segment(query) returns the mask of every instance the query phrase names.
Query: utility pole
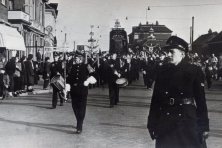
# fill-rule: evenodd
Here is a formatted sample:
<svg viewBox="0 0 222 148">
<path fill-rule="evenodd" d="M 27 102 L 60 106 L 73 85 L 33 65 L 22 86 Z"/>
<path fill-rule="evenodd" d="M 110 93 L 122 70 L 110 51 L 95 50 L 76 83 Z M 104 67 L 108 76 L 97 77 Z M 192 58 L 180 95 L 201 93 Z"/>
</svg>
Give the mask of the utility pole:
<svg viewBox="0 0 222 148">
<path fill-rule="evenodd" d="M 73 51 L 75 51 L 75 44 L 76 44 L 74 40 L 73 44 L 74 42 L 74 46 Z"/>
<path fill-rule="evenodd" d="M 192 18 L 192 24 L 191 37 L 191 51 L 192 49 L 194 38 L 194 15 Z"/>
<path fill-rule="evenodd" d="M 66 99 L 66 47 L 67 49 L 66 45 L 67 47 L 66 42 L 67 38 L 66 40 L 67 36 L 67 35 L 65 32 L 65 38 L 63 50 L 63 54 L 64 58 L 63 56 L 64 60 L 63 58 L 64 70 L 64 87 L 65 91 L 64 96 Z"/>
<path fill-rule="evenodd" d="M 192 26 L 190 26 L 190 44 L 192 44 Z"/>
</svg>

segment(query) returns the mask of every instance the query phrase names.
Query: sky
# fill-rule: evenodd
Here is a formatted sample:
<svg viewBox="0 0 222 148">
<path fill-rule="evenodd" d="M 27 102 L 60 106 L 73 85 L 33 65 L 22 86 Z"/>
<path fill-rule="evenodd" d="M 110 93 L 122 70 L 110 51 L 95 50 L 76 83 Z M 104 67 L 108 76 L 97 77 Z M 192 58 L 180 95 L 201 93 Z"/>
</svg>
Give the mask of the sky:
<svg viewBox="0 0 222 148">
<path fill-rule="evenodd" d="M 120 22 L 121 26 L 125 29 L 129 35 L 132 31 L 132 26 L 136 26 L 140 23 L 145 24 L 147 20 L 150 23 L 154 23 L 158 21 L 160 25 L 164 25 L 173 31 L 172 35 L 176 35 L 184 39 L 188 42 L 190 41 L 190 27 L 192 24 L 192 17 L 194 17 L 194 40 L 201 35 L 207 33 L 210 28 L 214 31 L 218 32 L 222 31 L 222 0 L 149 0 L 49 0 L 49 3 L 58 3 L 58 7 L 59 13 L 58 12 L 56 34 L 58 41 L 58 45 L 60 46 L 64 43 L 65 37 L 65 32 L 67 35 L 67 43 L 69 47 L 73 49 L 74 45 L 89 45 L 88 39 L 90 38 L 89 32 L 91 31 L 90 25 L 93 25 L 94 38 L 97 40 L 96 44 L 99 44 L 98 49 L 105 50 L 109 50 L 109 33 L 114 25 L 117 18 Z M 149 5 L 150 10 L 146 10 Z"/>
</svg>

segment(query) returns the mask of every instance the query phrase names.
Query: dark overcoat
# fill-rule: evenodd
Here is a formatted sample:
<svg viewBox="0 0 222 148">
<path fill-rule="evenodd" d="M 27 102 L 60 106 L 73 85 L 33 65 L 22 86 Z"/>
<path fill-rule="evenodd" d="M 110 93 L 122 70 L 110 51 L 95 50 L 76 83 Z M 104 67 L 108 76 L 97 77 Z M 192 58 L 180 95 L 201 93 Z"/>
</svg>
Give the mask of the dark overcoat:
<svg viewBox="0 0 222 148">
<path fill-rule="evenodd" d="M 34 85 L 34 74 L 35 76 L 34 69 L 34 65 L 32 60 L 28 60 L 26 61 L 25 62 L 26 71 L 27 81 L 27 85 Z"/>
<path fill-rule="evenodd" d="M 204 87 L 204 76 L 202 70 L 198 67 L 194 65 L 188 63 L 182 60 L 177 66 L 170 64 L 166 64 L 160 67 L 158 70 L 152 98 L 151 103 L 147 126 L 152 137 L 152 138 L 156 139 L 156 148 L 202 148 L 200 132 L 209 131 L 209 125 L 208 114 L 205 96 Z M 184 98 L 193 99 L 195 104 L 186 104 L 182 103 Z"/>
</svg>

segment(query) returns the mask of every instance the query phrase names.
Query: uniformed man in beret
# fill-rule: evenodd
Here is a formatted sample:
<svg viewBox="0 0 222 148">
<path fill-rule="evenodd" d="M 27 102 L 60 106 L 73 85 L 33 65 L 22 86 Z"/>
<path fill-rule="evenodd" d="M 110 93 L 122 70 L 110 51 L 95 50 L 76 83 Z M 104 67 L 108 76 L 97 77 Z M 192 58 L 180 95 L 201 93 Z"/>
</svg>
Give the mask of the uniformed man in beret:
<svg viewBox="0 0 222 148">
<path fill-rule="evenodd" d="M 89 77 L 89 72 L 87 68 L 87 58 L 84 57 L 84 55 L 78 54 L 76 54 L 74 58 L 73 64 L 66 80 L 67 83 L 70 84 L 71 88 L 70 93 L 72 101 L 72 106 L 77 122 L 77 124 L 76 129 L 77 127 L 76 133 L 79 134 L 82 132 L 83 125 L 83 121 L 85 117 L 86 109 L 87 97 L 88 93 L 88 89 L 89 81 L 87 81 L 88 75 Z"/>
<path fill-rule="evenodd" d="M 63 63 L 59 62 L 59 57 L 58 55 L 54 55 L 54 61 L 51 63 L 50 68 L 50 80 L 55 76 L 60 75 L 62 76 L 63 71 L 62 64 Z M 64 100 L 61 93 L 61 90 L 57 90 L 59 89 L 57 88 L 56 87 L 52 85 L 53 90 L 52 101 L 52 109 L 55 109 L 57 105 L 58 95 L 60 99 L 60 106 L 64 106 L 63 105 Z"/>
<path fill-rule="evenodd" d="M 161 66 L 158 70 L 152 98 L 151 103 L 148 119 L 147 127 L 152 139 L 156 139 L 156 148 L 199 148 L 206 147 L 205 138 L 207 137 L 209 129 L 209 124 L 208 113 L 205 96 L 204 85 L 204 76 L 202 70 L 198 67 L 186 61 L 186 54 L 188 51 L 188 44 L 182 39 L 176 36 L 171 36 L 167 41 L 167 46 L 163 49 L 168 52 L 168 63 Z"/>
</svg>

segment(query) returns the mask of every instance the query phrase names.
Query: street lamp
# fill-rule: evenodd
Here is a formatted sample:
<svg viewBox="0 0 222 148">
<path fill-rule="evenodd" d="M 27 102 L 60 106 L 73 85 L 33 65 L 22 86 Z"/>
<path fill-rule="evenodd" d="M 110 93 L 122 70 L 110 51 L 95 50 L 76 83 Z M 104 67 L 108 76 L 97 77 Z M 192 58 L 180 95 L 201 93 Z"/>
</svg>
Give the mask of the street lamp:
<svg viewBox="0 0 222 148">
<path fill-rule="evenodd" d="M 146 23 L 147 21 L 147 11 L 151 10 L 150 9 L 150 7 L 149 5 L 146 9 Z"/>
</svg>

